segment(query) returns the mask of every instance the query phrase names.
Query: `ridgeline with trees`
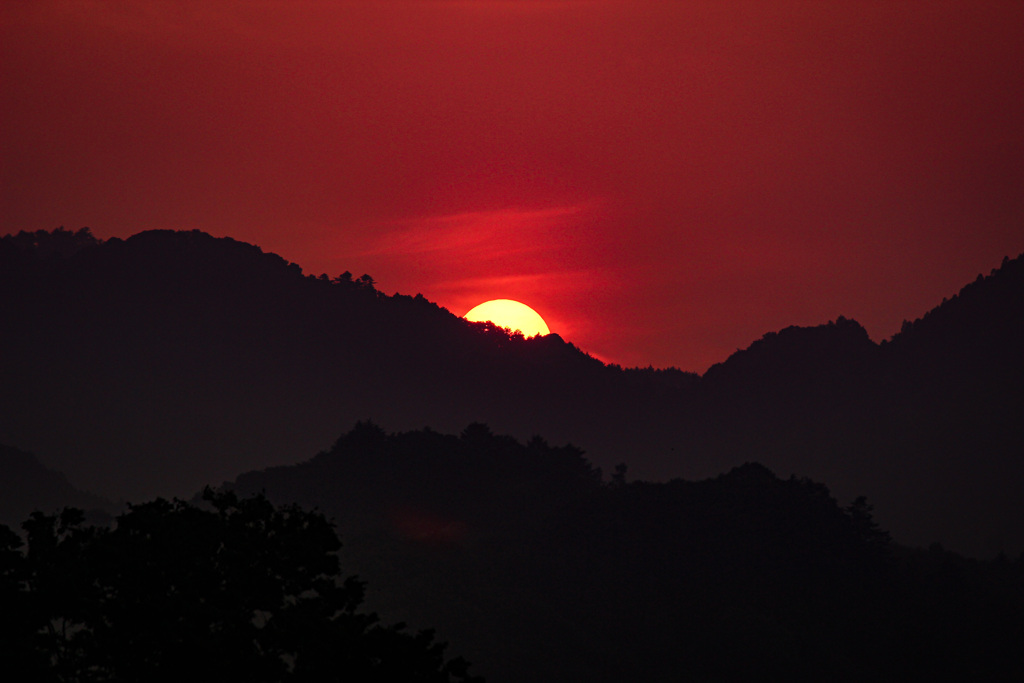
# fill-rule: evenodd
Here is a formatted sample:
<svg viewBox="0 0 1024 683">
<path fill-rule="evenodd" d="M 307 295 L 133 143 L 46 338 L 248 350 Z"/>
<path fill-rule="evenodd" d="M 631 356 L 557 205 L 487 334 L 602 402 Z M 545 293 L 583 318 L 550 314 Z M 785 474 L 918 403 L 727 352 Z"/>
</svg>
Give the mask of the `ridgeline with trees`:
<svg viewBox="0 0 1024 683">
<path fill-rule="evenodd" d="M 524 443 L 475 423 L 456 436 L 428 430 L 392 433 L 362 422 L 328 449 L 305 463 L 248 473 L 225 486 L 244 495 L 261 490 L 274 501 L 295 501 L 320 509 L 337 521 L 352 566 L 374 581 L 366 599 L 382 616 L 432 626 L 491 681 L 750 680 L 754 678 L 803 681 L 918 680 L 934 677 L 1011 681 L 1024 673 L 1018 645 L 1024 637 L 1024 556 L 979 562 L 940 549 L 914 550 L 895 544 L 874 519 L 870 501 L 859 496 L 841 505 L 825 485 L 800 477 L 779 478 L 763 465 L 750 462 L 707 480 L 657 483 L 631 480 L 626 466 L 605 479 L 573 446 L 553 446 L 537 436 Z"/>
</svg>

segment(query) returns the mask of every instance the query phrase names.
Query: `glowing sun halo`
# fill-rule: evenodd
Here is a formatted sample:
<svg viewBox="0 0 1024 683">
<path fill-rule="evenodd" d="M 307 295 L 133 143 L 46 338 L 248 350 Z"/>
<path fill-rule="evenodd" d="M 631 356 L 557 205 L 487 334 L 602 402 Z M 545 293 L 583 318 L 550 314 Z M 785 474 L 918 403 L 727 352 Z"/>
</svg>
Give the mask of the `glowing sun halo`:
<svg viewBox="0 0 1024 683">
<path fill-rule="evenodd" d="M 550 334 L 550 330 L 541 316 L 529 306 L 513 300 L 505 299 L 498 299 L 485 302 L 473 308 L 463 316 L 467 320 L 476 322 L 489 321 L 513 331 L 521 331 L 525 337 Z"/>
</svg>

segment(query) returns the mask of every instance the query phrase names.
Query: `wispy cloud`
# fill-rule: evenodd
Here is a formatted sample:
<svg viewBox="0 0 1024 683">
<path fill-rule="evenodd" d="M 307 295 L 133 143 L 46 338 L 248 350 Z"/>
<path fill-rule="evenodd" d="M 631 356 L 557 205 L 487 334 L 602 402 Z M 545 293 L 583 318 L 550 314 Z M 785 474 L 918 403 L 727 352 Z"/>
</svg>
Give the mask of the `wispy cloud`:
<svg viewBox="0 0 1024 683">
<path fill-rule="evenodd" d="M 592 203 L 538 209 L 510 209 L 460 213 L 411 219 L 390 224 L 394 226 L 363 252 L 367 255 L 438 255 L 447 252 L 462 259 L 484 258 L 489 259 L 549 250 L 552 242 L 561 241 L 563 231 L 577 229 L 582 218 L 595 207 Z"/>
<path fill-rule="evenodd" d="M 551 291 L 552 287 L 565 294 L 591 290 L 602 280 L 602 274 L 594 270 L 562 270 L 516 275 L 485 277 L 471 277 L 442 281 L 434 284 L 434 290 L 456 294 L 468 292 L 475 293 L 483 291 L 519 291 L 528 292 Z"/>
</svg>

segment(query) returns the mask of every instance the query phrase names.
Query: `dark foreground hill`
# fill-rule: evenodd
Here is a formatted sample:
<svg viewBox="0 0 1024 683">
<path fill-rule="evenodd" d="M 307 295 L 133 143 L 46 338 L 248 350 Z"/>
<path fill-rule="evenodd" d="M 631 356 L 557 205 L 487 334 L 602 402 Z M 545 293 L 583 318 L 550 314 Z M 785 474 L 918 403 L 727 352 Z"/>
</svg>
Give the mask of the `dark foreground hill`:
<svg viewBox="0 0 1024 683">
<path fill-rule="evenodd" d="M 427 430 L 392 434 L 364 422 L 309 462 L 245 474 L 227 487 L 244 494 L 264 491 L 271 500 L 314 506 L 335 519 L 344 543 L 344 565 L 369 580 L 368 604 L 387 620 L 408 620 L 415 627 L 431 625 L 489 681 L 702 681 L 1019 680 L 1024 668 L 1018 645 L 1024 637 L 1024 560 L 967 561 L 942 550 L 908 551 L 893 546 L 862 499 L 841 508 L 825 486 L 803 478 L 780 479 L 762 465 L 748 463 L 709 480 L 657 483 L 626 482 L 621 472 L 606 484 L 575 447 L 552 447 L 537 437 L 525 445 L 474 423 L 458 437 Z"/>
<path fill-rule="evenodd" d="M 937 540 L 959 550 L 990 557 L 1001 549 L 1015 555 L 1024 547 L 1024 426 L 1024 258 L 1010 260 L 882 345 L 873 344 L 858 323 L 843 319 L 814 328 L 791 328 L 769 335 L 700 376 L 674 370 L 626 370 L 600 363 L 555 335 L 527 341 L 486 325 L 468 323 L 419 296 L 383 296 L 369 278 L 303 276 L 300 268 L 254 246 L 197 232 L 156 231 L 100 243 L 85 232 L 56 231 L 0 237 L 0 442 L 33 452 L 80 487 L 115 498 L 144 499 L 156 494 L 182 495 L 249 469 L 298 462 L 358 419 L 371 419 L 397 431 L 430 427 L 451 433 L 474 421 L 523 439 L 542 433 L 554 443 L 573 442 L 606 471 L 624 460 L 639 479 L 707 478 L 754 459 L 784 476 L 794 473 L 825 481 L 843 501 L 864 493 L 875 504 L 878 517 L 903 542 L 924 545 Z"/>
</svg>

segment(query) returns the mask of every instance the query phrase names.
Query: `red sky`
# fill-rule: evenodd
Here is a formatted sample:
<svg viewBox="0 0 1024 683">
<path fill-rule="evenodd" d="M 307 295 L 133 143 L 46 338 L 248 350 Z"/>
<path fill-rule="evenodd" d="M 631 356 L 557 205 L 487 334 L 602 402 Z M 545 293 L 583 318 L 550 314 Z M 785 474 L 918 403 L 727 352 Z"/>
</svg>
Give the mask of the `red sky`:
<svg viewBox="0 0 1024 683">
<path fill-rule="evenodd" d="M 370 273 L 386 293 L 422 294 L 460 315 L 487 298 L 517 298 L 539 311 L 555 331 L 603 360 L 701 371 L 768 331 L 853 316 L 880 340 L 1024 246 L 1024 4 L 1018 0 L 923 1 L 721 0 L 470 1 L 258 2 L 55 2 L 0 3 L 0 232 L 87 226 L 104 239 L 154 228 L 198 229 L 255 243 L 316 273 Z"/>
</svg>

